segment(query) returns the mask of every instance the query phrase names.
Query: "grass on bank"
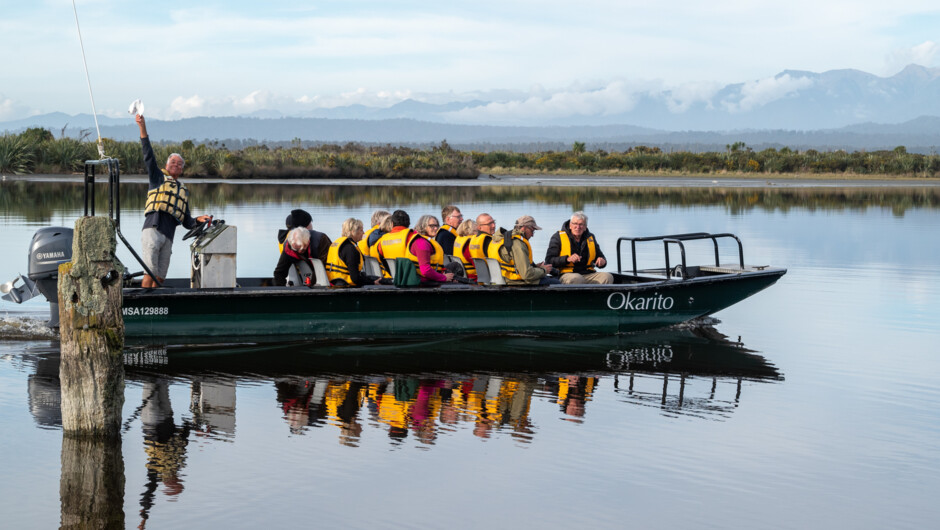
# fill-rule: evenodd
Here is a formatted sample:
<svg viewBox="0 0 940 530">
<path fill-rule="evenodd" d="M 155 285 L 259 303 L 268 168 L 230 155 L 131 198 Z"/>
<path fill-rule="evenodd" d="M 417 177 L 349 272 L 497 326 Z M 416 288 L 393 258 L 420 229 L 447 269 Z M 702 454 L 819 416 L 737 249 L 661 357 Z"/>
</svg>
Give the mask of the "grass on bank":
<svg viewBox="0 0 940 530">
<path fill-rule="evenodd" d="M 484 152 L 455 150 L 444 140 L 440 145 L 425 149 L 393 146 L 370 146 L 354 143 L 303 148 L 298 140 L 289 147 L 254 146 L 232 151 L 217 143 L 206 144 L 189 140 L 179 143 L 155 143 L 154 150 L 160 165 L 171 153 L 180 152 L 186 161 L 184 176 L 240 179 L 249 178 L 375 178 L 476 178 L 481 172 L 493 174 L 533 174 L 619 176 L 729 176 L 791 178 L 878 178 L 895 177 L 936 178 L 940 172 L 940 155 L 909 153 L 903 145 L 890 150 L 856 152 L 778 149 L 772 148 L 756 151 L 739 141 L 726 147 L 726 151 L 697 153 L 682 151 L 663 152 L 659 147 L 637 146 L 621 152 L 587 151 L 584 142 L 575 142 L 569 150 L 527 153 L 500 151 Z M 95 142 L 55 137 L 47 129 L 31 128 L 19 134 L 0 135 L 0 172 L 19 174 L 68 174 L 80 171 L 85 160 L 97 158 Z M 139 141 L 123 142 L 105 139 L 105 153 L 119 159 L 124 174 L 145 173 Z"/>
</svg>

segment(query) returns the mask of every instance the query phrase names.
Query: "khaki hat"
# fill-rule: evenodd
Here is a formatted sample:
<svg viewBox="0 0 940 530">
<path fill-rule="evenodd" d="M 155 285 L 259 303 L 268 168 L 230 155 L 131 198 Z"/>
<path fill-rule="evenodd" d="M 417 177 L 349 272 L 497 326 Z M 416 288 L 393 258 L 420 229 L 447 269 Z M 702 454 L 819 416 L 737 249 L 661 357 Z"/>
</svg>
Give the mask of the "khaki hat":
<svg viewBox="0 0 940 530">
<path fill-rule="evenodd" d="M 532 216 L 526 215 L 517 219 L 515 223 L 515 227 L 520 228 L 526 226 L 536 230 L 541 230 L 542 228 L 536 224 L 535 220 Z"/>
</svg>

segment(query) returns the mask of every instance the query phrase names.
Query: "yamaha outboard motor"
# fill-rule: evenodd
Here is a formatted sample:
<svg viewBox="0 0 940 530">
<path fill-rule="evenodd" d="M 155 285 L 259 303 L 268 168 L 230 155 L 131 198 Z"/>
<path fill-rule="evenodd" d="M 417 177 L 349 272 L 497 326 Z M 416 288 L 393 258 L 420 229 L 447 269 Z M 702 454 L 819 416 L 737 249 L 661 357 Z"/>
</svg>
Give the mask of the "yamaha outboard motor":
<svg viewBox="0 0 940 530">
<path fill-rule="evenodd" d="M 73 233 L 73 229 L 64 227 L 47 227 L 39 230 L 34 234 L 30 246 L 28 262 L 28 276 L 22 276 L 1 286 L 4 293 L 3 299 L 19 303 L 25 302 L 40 292 L 50 304 L 50 319 L 48 323 L 50 327 L 59 327 L 57 282 L 59 265 L 71 260 Z M 16 287 L 15 282 L 22 280 L 23 285 Z"/>
</svg>

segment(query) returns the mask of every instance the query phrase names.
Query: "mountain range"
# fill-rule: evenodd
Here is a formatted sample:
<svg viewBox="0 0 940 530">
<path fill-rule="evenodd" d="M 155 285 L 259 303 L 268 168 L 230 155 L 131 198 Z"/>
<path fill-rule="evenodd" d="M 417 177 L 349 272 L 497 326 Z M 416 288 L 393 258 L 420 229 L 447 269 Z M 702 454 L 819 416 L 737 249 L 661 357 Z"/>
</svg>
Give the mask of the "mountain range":
<svg viewBox="0 0 940 530">
<path fill-rule="evenodd" d="M 309 110 L 289 116 L 271 108 L 247 115 L 227 117 L 200 117 L 166 121 L 147 119 L 151 136 L 166 141 L 222 141 L 234 146 L 253 141 L 275 144 L 300 138 L 303 142 L 420 144 L 437 143 L 445 139 L 453 146 L 480 148 L 514 146 L 520 150 L 552 148 L 583 140 L 591 148 L 613 149 L 636 144 L 655 145 L 671 149 L 712 150 L 740 140 L 757 149 L 764 146 L 827 149 L 890 149 L 903 144 L 912 152 L 933 152 L 940 143 L 940 69 L 910 65 L 894 76 L 882 77 L 856 70 L 834 70 L 821 73 L 787 70 L 771 78 L 704 90 L 679 89 L 634 91 L 628 95 L 633 104 L 619 105 L 620 111 L 590 115 L 576 114 L 534 120 L 516 119 L 527 125 L 500 125 L 486 116 L 499 116 L 501 110 L 514 108 L 512 101 L 487 101 L 479 99 L 438 104 L 407 100 L 385 108 L 357 105 Z M 95 133 L 92 116 L 51 113 L 0 124 L 0 131 L 18 132 L 30 127 L 47 127 L 56 136 Z M 130 118 L 99 117 L 102 136 L 127 141 L 137 137 L 137 128 Z"/>
</svg>

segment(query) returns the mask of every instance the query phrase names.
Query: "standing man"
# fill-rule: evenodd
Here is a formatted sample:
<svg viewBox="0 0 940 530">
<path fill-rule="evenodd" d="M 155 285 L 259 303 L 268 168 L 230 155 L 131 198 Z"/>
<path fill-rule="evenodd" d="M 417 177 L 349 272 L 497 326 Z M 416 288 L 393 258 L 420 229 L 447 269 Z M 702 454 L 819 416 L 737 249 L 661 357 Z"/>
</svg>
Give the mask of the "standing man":
<svg viewBox="0 0 940 530">
<path fill-rule="evenodd" d="M 562 273 L 561 282 L 567 284 L 613 284 L 613 277 L 609 272 L 596 272 L 595 267 L 602 268 L 606 266 L 606 259 L 595 239 L 594 235 L 587 230 L 587 217 L 582 211 L 573 213 L 570 220 L 563 223 L 561 231 L 552 235 L 547 251 L 545 260 Z"/>
<path fill-rule="evenodd" d="M 190 213 L 187 188 L 177 179 L 182 175 L 185 162 L 180 154 L 174 153 L 169 156 L 164 170 L 159 169 L 155 157 L 147 132 L 144 117 L 137 114 L 136 121 L 139 126 L 144 162 L 149 178 L 149 189 L 146 201 L 142 238 L 142 259 L 156 278 L 145 275 L 142 281 L 142 288 L 152 288 L 157 286 L 157 281 L 164 282 L 168 270 L 176 227 L 181 224 L 188 229 L 192 229 L 199 222 L 204 222 L 212 218 L 205 214 L 194 219 Z"/>
<path fill-rule="evenodd" d="M 501 245 L 491 245 L 490 251 L 500 263 L 501 269 L 508 285 L 536 285 L 543 286 L 560 283 L 557 279 L 547 276 L 553 266 L 544 263 L 534 264 L 532 260 L 532 249 L 528 240 L 533 236 L 535 230 L 541 230 L 532 216 L 526 215 L 518 218 L 511 233 L 506 235 Z"/>
<path fill-rule="evenodd" d="M 441 246 L 445 255 L 453 255 L 453 248 L 456 237 L 456 229 L 464 219 L 461 212 L 455 205 L 447 205 L 442 210 L 442 225 L 434 238 Z"/>
</svg>

